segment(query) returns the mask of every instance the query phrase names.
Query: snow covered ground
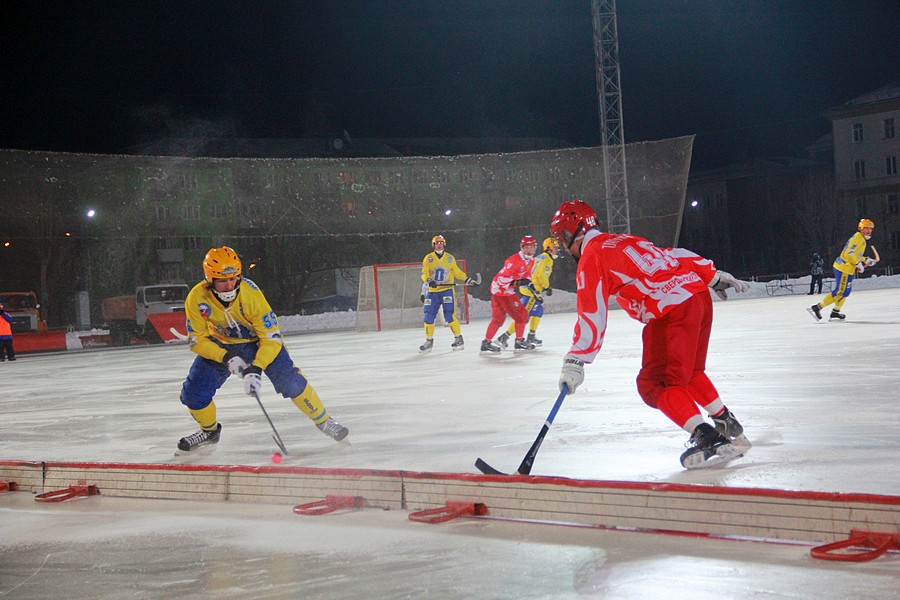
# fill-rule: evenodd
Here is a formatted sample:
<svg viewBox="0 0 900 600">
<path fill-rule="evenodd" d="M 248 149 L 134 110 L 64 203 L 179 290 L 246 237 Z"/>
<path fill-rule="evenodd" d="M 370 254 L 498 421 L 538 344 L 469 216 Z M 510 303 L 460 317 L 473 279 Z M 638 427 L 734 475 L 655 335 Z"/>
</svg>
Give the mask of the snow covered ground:
<svg viewBox="0 0 900 600">
<path fill-rule="evenodd" d="M 481 598 L 816 597 L 896 598 L 900 558 L 895 553 L 868 564 L 821 563 L 809 557 L 808 547 L 699 539 L 474 520 L 431 526 L 407 522 L 404 514 L 366 511 L 316 520 L 294 516 L 288 508 L 100 498 L 54 506 L 37 504 L 23 494 L 0 494 L 0 598 L 131 597 Z M 640 360 L 640 326 L 621 311 L 611 312 L 607 342 L 578 393 L 566 399 L 536 461 L 533 474 L 580 478 L 900 495 L 900 413 L 897 409 L 900 276 L 857 281 L 845 306 L 846 322 L 814 322 L 805 310 L 818 296 L 769 294 L 761 282 L 742 298 L 717 303 L 708 372 L 755 446 L 746 456 L 722 468 L 687 472 L 677 462 L 687 435 L 641 402 L 633 386 Z M 266 384 L 263 400 L 290 452 L 283 465 L 475 473 L 473 462 L 479 455 L 502 470 L 517 467 L 555 400 L 560 363 L 571 338 L 573 313 L 561 312 L 573 296 L 560 292 L 550 298 L 557 312 L 544 318 L 539 334 L 545 345 L 534 353 L 481 357 L 476 349 L 487 325 L 483 303 L 473 302 L 473 322 L 463 327 L 468 349 L 451 353 L 449 329 L 438 328 L 432 354 L 419 356 L 422 329 L 364 333 L 344 330 L 286 337 L 292 356 L 318 390 L 332 415 L 350 428 L 351 447 L 331 442 Z M 0 367 L 0 460 L 171 463 L 176 440 L 196 428 L 177 396 L 193 355 L 182 345 L 24 356 Z M 267 422 L 237 381 L 228 381 L 216 398 L 224 434 L 207 464 L 267 465 L 274 449 Z M 303 331 L 305 317 L 281 317 L 285 331 Z M 335 313 L 334 329 L 352 328 L 343 313 Z"/>
</svg>

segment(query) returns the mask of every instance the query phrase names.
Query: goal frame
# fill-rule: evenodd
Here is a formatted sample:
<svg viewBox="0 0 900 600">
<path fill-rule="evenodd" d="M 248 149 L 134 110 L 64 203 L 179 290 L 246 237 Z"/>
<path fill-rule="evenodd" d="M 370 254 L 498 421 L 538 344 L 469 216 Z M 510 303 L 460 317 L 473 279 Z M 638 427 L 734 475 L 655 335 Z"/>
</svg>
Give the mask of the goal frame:
<svg viewBox="0 0 900 600">
<path fill-rule="evenodd" d="M 423 313 L 420 303 L 418 307 L 418 318 L 413 321 L 404 321 L 402 313 L 398 324 L 391 326 L 387 325 L 382 312 L 393 307 L 383 306 L 382 290 L 379 284 L 384 272 L 388 270 L 396 271 L 400 269 L 407 269 L 409 278 L 413 276 L 418 290 L 422 283 L 421 278 L 422 262 L 416 263 L 379 263 L 362 267 L 360 271 L 357 305 L 357 331 L 381 331 L 387 329 L 395 329 L 410 328 L 414 326 L 423 326 Z M 457 317 L 460 322 L 466 324 L 470 323 L 468 287 L 459 282 L 454 286 L 456 295 L 455 308 Z M 365 301 L 363 297 L 364 273 L 366 269 L 372 269 L 372 279 L 371 283 L 374 291 L 374 309 L 366 309 L 362 306 Z M 365 327 L 360 324 L 363 313 L 373 310 L 375 314 L 375 327 Z M 465 272 L 467 267 L 466 261 L 462 259 L 457 261 L 461 269 Z M 437 318 L 442 320 L 443 311 L 439 310 Z M 411 311 L 414 307 L 406 307 L 401 311 Z M 421 292 L 416 292 L 415 295 L 417 302 Z"/>
</svg>

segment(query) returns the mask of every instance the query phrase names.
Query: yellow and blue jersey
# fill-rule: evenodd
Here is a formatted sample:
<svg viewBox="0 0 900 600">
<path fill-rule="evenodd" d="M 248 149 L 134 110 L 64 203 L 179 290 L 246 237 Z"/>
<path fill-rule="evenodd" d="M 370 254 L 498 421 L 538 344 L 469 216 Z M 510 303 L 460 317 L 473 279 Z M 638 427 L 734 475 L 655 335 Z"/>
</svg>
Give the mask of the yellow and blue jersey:
<svg viewBox="0 0 900 600">
<path fill-rule="evenodd" d="M 867 246 L 867 241 L 861 232 L 856 232 L 847 242 L 840 255 L 833 263 L 833 268 L 848 275 L 855 275 L 859 263 L 865 260 L 864 253 Z"/>
<path fill-rule="evenodd" d="M 531 280 L 535 289 L 540 293 L 550 287 L 550 278 L 553 268 L 553 259 L 546 251 L 534 257 Z M 521 286 L 518 291 L 521 295 L 528 296 L 532 296 L 531 292 L 527 287 Z"/>
<path fill-rule="evenodd" d="M 467 278 L 466 273 L 462 271 L 453 255 L 444 251 L 440 256 L 435 252 L 431 252 L 424 257 L 422 269 L 422 281 L 426 283 L 429 279 L 433 279 L 438 285 L 428 290 L 432 292 L 439 291 L 444 291 L 452 288 L 456 280 L 464 282 Z"/>
<path fill-rule="evenodd" d="M 261 290 L 251 280 L 243 279 L 239 283 L 239 291 L 234 301 L 226 308 L 213 293 L 206 281 L 199 282 L 189 293 L 185 302 L 187 329 L 192 351 L 202 357 L 218 362 L 222 361 L 226 353 L 222 346 L 259 342 L 259 347 L 252 364 L 265 370 L 281 351 L 283 344 L 277 318 Z"/>
</svg>

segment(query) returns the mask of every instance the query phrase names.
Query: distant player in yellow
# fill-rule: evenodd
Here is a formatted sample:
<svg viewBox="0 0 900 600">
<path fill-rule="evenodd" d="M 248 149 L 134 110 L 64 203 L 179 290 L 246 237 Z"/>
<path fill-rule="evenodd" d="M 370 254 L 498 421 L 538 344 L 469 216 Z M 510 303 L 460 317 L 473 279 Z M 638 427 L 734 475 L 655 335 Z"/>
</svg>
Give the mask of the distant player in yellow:
<svg viewBox="0 0 900 600">
<path fill-rule="evenodd" d="M 188 452 L 200 446 L 219 443 L 222 427 L 218 422 L 213 396 L 231 374 L 243 378 L 247 395 L 257 395 L 261 387 L 261 375 L 264 371 L 277 392 L 289 399 L 326 435 L 338 441 L 347 436 L 349 430 L 330 417 L 315 390 L 294 364 L 283 343 L 277 319 L 261 290 L 251 281 L 242 277 L 241 260 L 233 249 L 225 246 L 209 250 L 203 261 L 205 280 L 194 286 L 185 302 L 185 308 L 190 348 L 197 355 L 183 384 L 180 398 L 200 427 L 200 431 L 180 439 L 178 450 Z"/>
<path fill-rule="evenodd" d="M 810 307 L 808 311 L 817 321 L 822 319 L 821 310 L 833 302 L 834 306 L 830 316 L 830 320 L 843 320 L 846 316 L 839 311 L 851 293 L 853 280 L 856 274 L 864 272 L 865 268 L 875 265 L 877 261 L 864 256 L 868 240 L 870 239 L 874 229 L 874 222 L 868 219 L 861 219 L 858 224 L 858 232 L 849 239 L 838 258 L 833 263 L 835 281 L 833 289 L 822 301 Z"/>
<path fill-rule="evenodd" d="M 538 295 L 533 294 L 529 287 L 519 287 L 517 292 L 523 305 L 529 313 L 529 332 L 525 342 L 534 344 L 535 346 L 542 345 L 542 340 L 536 338 L 536 332 L 544 312 L 543 303 L 543 297 L 552 295 L 552 288 L 550 282 L 554 262 L 559 256 L 559 246 L 557 241 L 549 237 L 542 242 L 543 252 L 535 257 L 532 269 L 532 284 Z M 506 349 L 509 338 L 515 334 L 515 323 L 513 322 L 505 332 L 499 336 L 497 341 Z"/>
<path fill-rule="evenodd" d="M 443 315 L 455 338 L 451 346 L 453 351 L 464 350 L 464 343 L 459 322 L 455 314 L 455 298 L 454 283 L 458 280 L 472 286 L 478 286 L 477 282 L 469 277 L 460 268 L 454 256 L 445 252 L 446 240 L 442 235 L 435 235 L 432 240 L 433 251 L 424 257 L 422 265 L 422 281 L 427 285 L 427 294 L 423 288 L 425 342 L 419 349 L 420 353 L 430 352 L 433 346 L 434 325 L 439 309 L 443 307 Z"/>
</svg>

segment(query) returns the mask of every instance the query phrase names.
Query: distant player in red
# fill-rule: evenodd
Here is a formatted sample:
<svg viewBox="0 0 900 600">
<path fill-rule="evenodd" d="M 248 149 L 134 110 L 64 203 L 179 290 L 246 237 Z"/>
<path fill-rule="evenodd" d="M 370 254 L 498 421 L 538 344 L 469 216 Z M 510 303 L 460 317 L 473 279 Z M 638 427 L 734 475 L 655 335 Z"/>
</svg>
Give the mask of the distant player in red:
<svg viewBox="0 0 900 600">
<path fill-rule="evenodd" d="M 492 318 L 487 328 L 485 337 L 481 345 L 481 352 L 500 353 L 502 348 L 492 342 L 494 336 L 503 324 L 507 314 L 515 321 L 515 350 L 534 350 L 534 344 L 526 342 L 523 335 L 529 318 L 528 312 L 519 300 L 517 293 L 518 286 L 531 286 L 531 277 L 537 241 L 533 235 L 524 235 L 520 241 L 520 251 L 508 258 L 503 267 L 492 280 L 491 289 L 492 296 L 491 300 Z"/>
<path fill-rule="evenodd" d="M 746 291 L 747 285 L 724 271 L 717 271 L 712 262 L 682 248 L 658 248 L 644 238 L 625 234 L 611 234 L 600 231 L 596 214 L 590 206 L 579 200 L 564 202 L 551 220 L 551 233 L 578 263 L 576 274 L 578 318 L 571 347 L 565 358 L 559 382 L 560 390 L 566 385 L 572 394 L 584 380 L 584 363 L 592 363 L 603 344 L 607 323 L 609 298 L 613 296 L 632 318 L 644 323 L 642 367 L 637 378 L 638 392 L 646 404 L 659 410 L 691 435 L 689 448 L 680 456 L 684 468 L 696 468 L 717 462 L 739 457 L 749 446 L 742 427 L 722 402 L 716 389 L 705 373 L 706 359 L 712 322 L 712 301 L 708 288 L 712 287 L 722 299 L 727 298 L 725 290 L 732 287 L 739 292 Z M 715 426 L 706 423 L 698 408 L 699 404 L 711 417 Z"/>
</svg>

